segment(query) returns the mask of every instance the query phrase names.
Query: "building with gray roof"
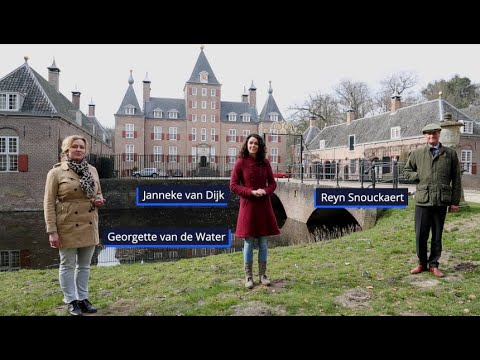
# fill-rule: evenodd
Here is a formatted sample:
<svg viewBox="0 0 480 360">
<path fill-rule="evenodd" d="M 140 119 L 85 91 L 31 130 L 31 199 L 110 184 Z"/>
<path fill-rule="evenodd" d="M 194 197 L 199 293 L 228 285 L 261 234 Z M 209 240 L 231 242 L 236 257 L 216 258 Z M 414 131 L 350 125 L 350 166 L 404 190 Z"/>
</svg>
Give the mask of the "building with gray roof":
<svg viewBox="0 0 480 360">
<path fill-rule="evenodd" d="M 311 141 L 306 142 L 308 151 L 311 155 L 311 161 L 326 164 L 340 163 L 340 174 L 346 177 L 358 176 L 360 169 L 359 165 L 361 161 L 379 160 L 386 165 L 394 160 L 406 161 L 410 151 L 426 144 L 421 129 L 429 123 L 443 123 L 445 114 L 450 113 L 453 120 L 461 123 L 460 141 L 457 150 L 459 158 L 462 162 L 464 169 L 463 180 L 466 186 L 480 185 L 480 179 L 477 169 L 477 165 L 480 159 L 480 123 L 476 120 L 478 112 L 474 108 L 460 110 L 441 98 L 405 107 L 401 106 L 400 95 L 392 96 L 391 111 L 376 115 L 355 119 L 352 113 L 347 114 L 347 122 L 327 127 L 319 131 Z M 391 172 L 391 167 L 384 165 L 380 170 L 380 175 Z M 308 128 L 309 139 L 313 130 Z M 446 131 L 442 131 L 442 135 L 446 135 Z"/>
<path fill-rule="evenodd" d="M 89 143 L 88 152 L 92 154 L 110 154 L 112 150 L 108 134 L 95 116 L 94 105 L 90 106 L 88 117 L 80 109 L 80 90 L 72 91 L 72 101 L 68 100 L 59 90 L 60 70 L 54 61 L 48 69 L 48 81 L 28 64 L 27 56 L 23 64 L 0 79 L 0 180 L 1 184 L 0 196 L 3 200 L 0 206 L 0 211 L 25 210 L 42 210 L 44 184 L 47 172 L 59 159 L 61 143 L 66 136 L 77 134 L 85 136 Z"/>
</svg>

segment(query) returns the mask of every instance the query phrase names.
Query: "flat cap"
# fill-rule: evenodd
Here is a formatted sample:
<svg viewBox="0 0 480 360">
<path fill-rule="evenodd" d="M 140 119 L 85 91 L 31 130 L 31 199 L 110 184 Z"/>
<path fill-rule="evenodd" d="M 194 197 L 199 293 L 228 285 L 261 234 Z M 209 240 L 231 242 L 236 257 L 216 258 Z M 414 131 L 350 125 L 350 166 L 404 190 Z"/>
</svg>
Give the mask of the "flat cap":
<svg viewBox="0 0 480 360">
<path fill-rule="evenodd" d="M 423 127 L 422 132 L 423 134 L 427 132 L 436 131 L 441 131 L 442 129 L 440 125 L 435 123 L 430 123 Z"/>
</svg>

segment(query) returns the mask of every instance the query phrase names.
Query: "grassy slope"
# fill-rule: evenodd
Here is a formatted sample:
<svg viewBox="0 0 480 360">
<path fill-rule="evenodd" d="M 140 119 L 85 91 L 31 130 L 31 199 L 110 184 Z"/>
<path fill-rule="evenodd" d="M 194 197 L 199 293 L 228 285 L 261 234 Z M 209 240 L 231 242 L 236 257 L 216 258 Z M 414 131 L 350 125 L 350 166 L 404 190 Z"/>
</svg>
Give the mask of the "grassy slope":
<svg viewBox="0 0 480 360">
<path fill-rule="evenodd" d="M 337 239 L 317 243 L 276 248 L 269 250 L 269 274 L 274 283 L 272 287 L 255 286 L 251 292 L 243 287 L 242 253 L 237 253 L 182 260 L 175 262 L 125 265 L 113 267 L 94 267 L 91 274 L 90 299 L 100 309 L 98 315 L 261 315 L 451 315 L 480 315 L 480 283 L 478 279 L 480 272 L 479 203 L 456 214 L 448 214 L 443 243 L 444 250 L 439 267 L 446 273 L 446 278 L 436 279 L 429 272 L 410 276 L 409 271 L 416 263 L 412 204 L 406 209 L 386 210 L 374 228 Z M 66 315 L 66 309 L 62 304 L 56 269 L 43 270 L 22 270 L 18 272 L 0 273 L 0 315 Z M 355 307 L 343 307 L 337 297 L 351 293 L 344 298 Z"/>
</svg>

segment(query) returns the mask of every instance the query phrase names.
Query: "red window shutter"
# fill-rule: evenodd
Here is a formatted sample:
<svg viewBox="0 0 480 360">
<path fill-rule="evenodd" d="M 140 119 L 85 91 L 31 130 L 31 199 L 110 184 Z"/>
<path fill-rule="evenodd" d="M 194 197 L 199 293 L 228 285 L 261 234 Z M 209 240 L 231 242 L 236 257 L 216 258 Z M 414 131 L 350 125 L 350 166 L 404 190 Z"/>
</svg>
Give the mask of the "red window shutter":
<svg viewBox="0 0 480 360">
<path fill-rule="evenodd" d="M 229 135 L 226 135 L 226 140 L 228 143 L 229 139 Z"/>
<path fill-rule="evenodd" d="M 134 131 L 134 138 L 138 138 L 138 132 L 136 131 Z"/>
<path fill-rule="evenodd" d="M 191 99 L 188 103 L 188 107 L 191 108 L 192 108 L 192 103 Z"/>
<path fill-rule="evenodd" d="M 165 135 L 163 132 L 161 135 L 161 140 L 165 140 Z"/>
<path fill-rule="evenodd" d="M 154 140 L 154 133 L 151 133 L 151 139 Z"/>
<path fill-rule="evenodd" d="M 161 157 L 161 161 L 164 162 L 165 160 L 165 155 L 162 154 Z"/>
<path fill-rule="evenodd" d="M 281 142 L 281 138 L 283 137 L 279 136 L 278 137 L 278 142 L 280 143 Z"/>
<path fill-rule="evenodd" d="M 218 156 L 215 156 L 215 162 L 218 163 Z"/>
<path fill-rule="evenodd" d="M 192 95 L 193 95 L 193 88 L 190 87 L 189 90 L 189 94 Z"/>
<path fill-rule="evenodd" d="M 138 157 L 138 154 L 136 153 L 134 153 L 134 161 L 137 161 Z"/>
<path fill-rule="evenodd" d="M 125 138 L 126 136 L 126 131 L 122 131 L 122 138 Z"/>
<path fill-rule="evenodd" d="M 24 154 L 22 154 L 18 156 L 18 171 L 21 172 L 27 172 L 28 170 L 28 155 Z"/>
<path fill-rule="evenodd" d="M 20 252 L 20 266 L 21 268 L 30 267 L 31 265 L 31 254 L 30 250 L 26 249 L 21 249 Z"/>
<path fill-rule="evenodd" d="M 176 162 L 179 162 L 180 156 L 178 155 L 176 155 Z"/>
<path fill-rule="evenodd" d="M 270 134 L 268 137 L 268 142 L 272 142 L 272 137 Z"/>
<path fill-rule="evenodd" d="M 191 163 L 192 161 L 192 155 L 188 155 L 188 163 Z"/>
<path fill-rule="evenodd" d="M 281 158 L 282 157 L 278 156 L 278 163 L 281 163 Z"/>
<path fill-rule="evenodd" d="M 244 140 L 244 136 L 240 136 L 240 142 L 244 143 L 243 142 Z"/>
<path fill-rule="evenodd" d="M 188 140 L 191 141 L 192 141 L 192 134 L 189 134 Z"/>
<path fill-rule="evenodd" d="M 218 135 L 215 135 L 215 141 L 218 142 L 219 138 L 218 140 Z"/>
<path fill-rule="evenodd" d="M 477 163 L 472 163 L 472 174 L 475 174 L 473 175 L 477 174 Z"/>
<path fill-rule="evenodd" d="M 125 161 L 126 159 L 126 154 L 124 153 L 120 154 L 122 155 L 122 161 Z"/>
</svg>

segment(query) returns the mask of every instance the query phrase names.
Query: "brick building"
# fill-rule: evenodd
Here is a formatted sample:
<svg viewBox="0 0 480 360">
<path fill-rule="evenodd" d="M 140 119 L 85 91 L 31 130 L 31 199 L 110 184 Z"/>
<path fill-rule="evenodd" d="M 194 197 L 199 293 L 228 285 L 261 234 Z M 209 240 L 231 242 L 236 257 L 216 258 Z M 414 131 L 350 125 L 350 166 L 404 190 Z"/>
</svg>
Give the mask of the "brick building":
<svg viewBox="0 0 480 360">
<path fill-rule="evenodd" d="M 393 94 L 391 100 L 391 111 L 382 114 L 356 119 L 353 110 L 347 112 L 347 121 L 341 124 L 330 126 L 320 130 L 312 124 L 306 131 L 304 135 L 307 147 L 307 152 L 312 162 L 322 163 L 321 172 L 325 173 L 332 172 L 339 166 L 339 173 L 341 178 L 358 179 L 361 171 L 359 166 L 361 161 L 370 161 L 374 159 L 383 165 L 376 168 L 376 173 L 379 178 L 391 176 L 392 168 L 390 164 L 393 160 L 406 161 L 409 152 L 426 143 L 421 130 L 428 123 L 444 123 L 445 113 L 450 113 L 453 120 L 461 123 L 459 140 L 456 150 L 464 170 L 462 181 L 466 188 L 480 188 L 480 177 L 477 166 L 480 161 L 480 123 L 477 118 L 469 114 L 475 114 L 475 108 L 469 111 L 458 109 L 441 98 L 419 104 L 403 107 L 401 101 L 401 97 L 397 94 Z M 440 141 L 448 145 L 447 135 L 449 131 L 445 130 L 441 134 Z"/>
<path fill-rule="evenodd" d="M 257 90 L 252 80 L 250 88 L 241 95 L 241 101 L 222 101 L 222 85 L 216 77 L 201 46 L 201 50 L 189 80 L 185 84 L 183 89 L 184 97 L 177 99 L 155 97 L 151 96 L 151 83 L 147 75 L 143 82 L 143 100 L 141 106 L 133 87 L 134 81 L 131 70 L 128 81 L 129 85 L 115 117 L 115 153 L 122 159 L 116 162 L 116 168 L 122 176 L 130 175 L 133 170 L 146 167 L 161 169 L 160 173 L 172 174 L 173 170 L 179 170 L 187 176 L 199 174 L 214 174 L 228 177 L 246 136 L 251 133 L 266 134 L 265 138 L 269 158 L 274 168 L 287 161 L 286 141 L 271 125 L 284 119 L 274 99 L 271 84 L 268 91 L 269 95 L 260 114 L 257 110 Z"/>
<path fill-rule="evenodd" d="M 61 143 L 65 137 L 74 134 L 84 135 L 89 141 L 88 152 L 92 154 L 110 154 L 112 150 L 107 134 L 95 116 L 95 105 L 90 102 L 88 117 L 80 111 L 80 91 L 72 91 L 72 102 L 59 92 L 60 70 L 54 62 L 48 69 L 48 81 L 30 67 L 27 56 L 22 65 L 0 79 L 0 211 L 43 210 L 43 198 L 46 174 L 59 159 Z"/>
</svg>

